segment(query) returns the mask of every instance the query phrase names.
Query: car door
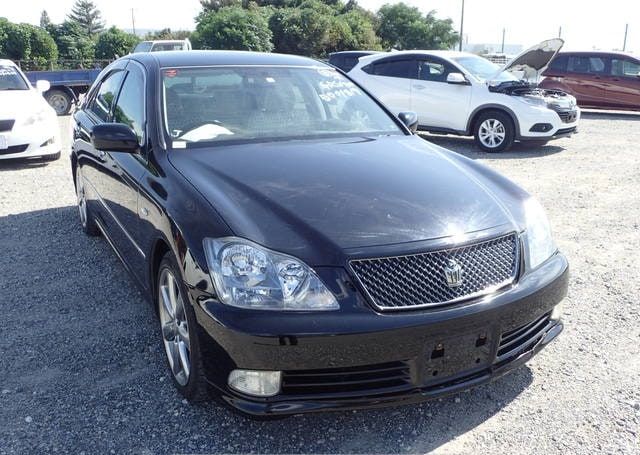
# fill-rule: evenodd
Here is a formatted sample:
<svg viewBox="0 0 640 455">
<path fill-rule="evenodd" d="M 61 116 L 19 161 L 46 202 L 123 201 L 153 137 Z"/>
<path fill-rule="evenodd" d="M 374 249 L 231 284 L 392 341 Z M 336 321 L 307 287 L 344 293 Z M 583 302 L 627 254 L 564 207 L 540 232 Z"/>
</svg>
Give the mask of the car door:
<svg viewBox="0 0 640 455">
<path fill-rule="evenodd" d="M 412 56 L 393 56 L 377 60 L 361 69 L 369 75 L 363 85 L 396 115 L 402 112 L 411 110 L 411 79 L 417 77 L 417 62 Z"/>
<path fill-rule="evenodd" d="M 145 73 L 143 67 L 136 62 L 130 61 L 126 67 L 123 78 L 123 82 L 112 111 L 109 121 L 128 125 L 137 135 L 140 145 L 140 153 L 123 153 L 115 151 L 103 152 L 103 159 L 101 196 L 109 214 L 115 224 L 112 239 L 116 247 L 135 275 L 144 283 L 145 277 L 145 253 L 141 247 L 140 230 L 140 217 L 138 211 L 139 183 L 146 170 L 146 143 L 147 139 L 146 128 L 145 97 Z"/>
<path fill-rule="evenodd" d="M 91 132 L 96 124 L 110 121 L 112 109 L 121 86 L 124 75 L 124 68 L 127 62 L 117 62 L 102 74 L 96 84 L 87 96 L 87 100 L 74 115 L 73 130 L 73 148 L 78 160 L 77 165 L 81 168 L 87 194 L 88 203 L 92 212 L 98 216 L 102 227 L 106 230 L 109 236 L 116 226 L 109 215 L 102 196 L 105 185 L 105 165 L 106 161 L 105 154 L 96 150 L 91 143 Z"/>
<path fill-rule="evenodd" d="M 607 78 L 606 93 L 611 107 L 625 109 L 640 109 L 640 61 L 629 57 L 624 57 L 612 57 L 610 70 Z"/>
<path fill-rule="evenodd" d="M 420 125 L 448 130 L 461 131 L 465 130 L 468 118 L 472 87 L 470 85 L 454 84 L 447 83 L 447 76 L 451 73 L 462 73 L 457 68 L 447 61 L 436 57 L 425 56 L 418 59 L 418 72 L 417 77 L 411 80 L 411 110 L 417 112 Z"/>
<path fill-rule="evenodd" d="M 603 106 L 607 104 L 605 87 L 606 83 L 606 77 L 607 59 L 603 56 L 587 54 L 577 54 L 575 55 L 570 55 L 567 62 L 567 70 L 565 78 L 565 83 L 570 89 L 571 94 L 575 96 L 579 104 L 585 106 Z"/>
</svg>

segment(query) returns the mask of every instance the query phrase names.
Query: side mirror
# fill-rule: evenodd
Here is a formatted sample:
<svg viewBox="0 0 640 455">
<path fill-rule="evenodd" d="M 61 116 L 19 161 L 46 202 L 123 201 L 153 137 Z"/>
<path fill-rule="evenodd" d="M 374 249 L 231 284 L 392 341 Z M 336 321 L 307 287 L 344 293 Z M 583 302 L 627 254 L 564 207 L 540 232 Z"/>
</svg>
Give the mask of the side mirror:
<svg viewBox="0 0 640 455">
<path fill-rule="evenodd" d="M 95 149 L 102 151 L 129 153 L 137 153 L 140 149 L 139 141 L 135 132 L 127 125 L 120 123 L 104 123 L 95 125 L 91 133 L 91 141 Z"/>
<path fill-rule="evenodd" d="M 35 86 L 36 90 L 41 93 L 43 93 L 49 90 L 51 86 L 49 81 L 45 80 L 37 80 Z"/>
<path fill-rule="evenodd" d="M 406 112 L 402 112 L 398 114 L 398 119 L 413 133 L 417 132 L 418 126 L 418 115 L 414 112 L 408 111 Z"/>
<path fill-rule="evenodd" d="M 449 73 L 447 76 L 446 82 L 450 84 L 466 85 L 470 85 L 470 84 L 462 73 Z"/>
</svg>

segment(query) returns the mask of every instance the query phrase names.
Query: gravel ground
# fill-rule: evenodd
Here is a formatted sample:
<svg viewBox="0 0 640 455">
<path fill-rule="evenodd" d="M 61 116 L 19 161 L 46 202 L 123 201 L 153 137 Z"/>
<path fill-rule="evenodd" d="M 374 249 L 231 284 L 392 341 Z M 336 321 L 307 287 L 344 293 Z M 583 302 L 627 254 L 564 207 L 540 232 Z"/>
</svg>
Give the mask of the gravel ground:
<svg viewBox="0 0 640 455">
<path fill-rule="evenodd" d="M 190 406 L 177 395 L 168 378 L 153 311 L 102 238 L 89 239 L 80 232 L 66 150 L 61 160 L 50 164 L 0 163 L 0 300 L 0 453 L 249 453 L 422 453 L 434 450 L 440 453 L 640 453 L 640 259 L 640 157 L 638 153 L 640 115 L 585 114 L 579 135 L 534 149 L 519 145 L 511 152 L 493 156 L 475 151 L 469 140 L 429 136 L 434 142 L 491 165 L 537 195 L 548 210 L 559 247 L 569 256 L 572 274 L 563 335 L 526 366 L 496 382 L 456 396 L 411 407 L 305 416 L 270 422 L 250 421 L 214 404 Z M 68 132 L 68 118 L 60 118 L 62 133 Z"/>
</svg>

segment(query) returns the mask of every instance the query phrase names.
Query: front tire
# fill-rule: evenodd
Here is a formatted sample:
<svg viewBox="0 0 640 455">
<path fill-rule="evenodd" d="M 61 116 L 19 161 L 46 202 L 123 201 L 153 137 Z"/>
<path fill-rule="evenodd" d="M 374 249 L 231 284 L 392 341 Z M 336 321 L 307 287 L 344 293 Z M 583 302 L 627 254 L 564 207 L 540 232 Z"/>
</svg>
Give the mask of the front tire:
<svg viewBox="0 0 640 455">
<path fill-rule="evenodd" d="M 480 114 L 475 123 L 474 128 L 474 139 L 479 148 L 487 152 L 499 152 L 509 149 L 514 142 L 515 138 L 515 128 L 511 117 L 506 113 L 499 111 L 488 111 Z"/>
<path fill-rule="evenodd" d="M 209 397 L 209 387 L 204 376 L 204 371 L 197 333 L 197 323 L 194 311 L 186 298 L 187 291 L 182 281 L 176 261 L 171 253 L 166 253 L 160 264 L 156 281 L 157 285 L 156 301 L 160 323 L 160 329 L 168 366 L 174 386 L 186 399 L 192 402 L 206 401 Z"/>
<path fill-rule="evenodd" d="M 87 235 L 93 237 L 100 235 L 100 232 L 95 222 L 95 220 L 87 201 L 86 192 L 86 185 L 79 164 L 76 168 L 76 178 L 75 182 L 77 199 L 77 203 L 81 225 L 83 232 Z"/>
</svg>

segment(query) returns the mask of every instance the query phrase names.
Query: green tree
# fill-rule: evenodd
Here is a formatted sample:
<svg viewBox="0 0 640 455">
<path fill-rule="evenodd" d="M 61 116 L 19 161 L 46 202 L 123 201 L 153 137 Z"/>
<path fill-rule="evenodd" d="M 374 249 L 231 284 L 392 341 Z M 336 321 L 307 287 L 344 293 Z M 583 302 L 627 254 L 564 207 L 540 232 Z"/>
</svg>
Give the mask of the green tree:
<svg viewBox="0 0 640 455">
<path fill-rule="evenodd" d="M 95 42 L 85 35 L 83 28 L 77 22 L 66 21 L 59 25 L 51 24 L 47 29 L 49 33 L 53 38 L 57 45 L 60 59 L 75 61 L 69 65 L 74 66 L 77 64 L 83 65 L 85 61 L 88 63 L 95 58 Z"/>
<path fill-rule="evenodd" d="M 39 67 L 46 67 L 56 62 L 58 58 L 58 51 L 56 43 L 46 30 L 40 27 L 31 26 L 30 41 L 30 59 L 34 61 Z"/>
<path fill-rule="evenodd" d="M 91 0 L 76 0 L 75 4 L 73 5 L 71 13 L 68 17 L 69 21 L 79 24 L 87 36 L 94 36 L 104 30 L 104 23 L 101 18 L 101 14 L 95 5 Z"/>
<path fill-rule="evenodd" d="M 372 16 L 356 5 L 352 5 L 350 9 L 340 1 L 335 2 L 330 0 L 305 0 L 296 7 L 276 8 L 271 16 L 269 24 L 274 36 L 274 45 L 277 52 L 290 53 L 320 57 L 335 51 L 357 49 L 380 49 L 380 40 L 376 35 Z"/>
<path fill-rule="evenodd" d="M 169 28 L 165 28 L 157 31 L 152 32 L 148 32 L 144 37 L 145 40 L 181 40 L 190 38 L 192 32 L 187 30 L 179 30 L 173 31 Z"/>
<path fill-rule="evenodd" d="M 29 60 L 33 62 L 32 68 L 45 68 L 57 60 L 58 55 L 57 46 L 51 37 L 44 29 L 28 24 L 18 24 L 12 23 L 5 19 L 0 18 L 0 58 L 8 58 L 14 60 Z"/>
<path fill-rule="evenodd" d="M 46 10 L 41 11 L 40 21 L 40 25 L 43 29 L 47 29 L 51 24 L 51 21 L 48 14 Z"/>
<path fill-rule="evenodd" d="M 199 0 L 204 12 L 216 12 L 225 7 L 234 6 L 243 6 L 243 0 Z"/>
<path fill-rule="evenodd" d="M 377 14 L 379 23 L 378 33 L 384 47 L 399 49 L 445 49 L 450 48 L 458 41 L 458 34 L 453 29 L 451 19 L 439 20 L 433 11 L 424 16 L 417 7 L 411 7 L 403 3 L 382 5 Z"/>
<path fill-rule="evenodd" d="M 99 35 L 96 42 L 95 49 L 95 56 L 99 59 L 114 59 L 130 53 L 135 46 L 139 42 L 139 38 L 135 35 L 122 31 L 114 26 Z"/>
<path fill-rule="evenodd" d="M 225 6 L 216 11 L 204 12 L 198 16 L 196 29 L 192 36 L 194 47 L 201 49 L 222 49 L 247 50 L 268 52 L 273 49 L 272 36 L 267 20 L 261 12 L 254 8 L 244 9 L 238 6 Z"/>
<path fill-rule="evenodd" d="M 336 41 L 335 35 L 340 33 L 340 24 L 334 23 L 333 13 L 329 7 L 319 2 L 306 2 L 299 7 L 290 7 L 276 9 L 270 19 L 269 26 L 273 34 L 274 47 L 277 52 L 316 56 L 325 54 L 330 40 Z"/>
</svg>

